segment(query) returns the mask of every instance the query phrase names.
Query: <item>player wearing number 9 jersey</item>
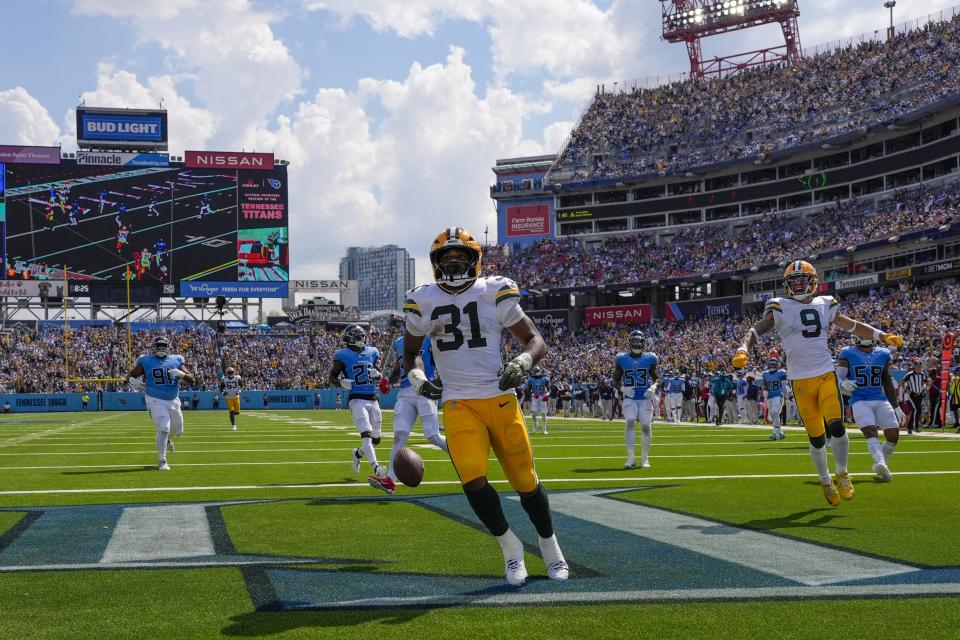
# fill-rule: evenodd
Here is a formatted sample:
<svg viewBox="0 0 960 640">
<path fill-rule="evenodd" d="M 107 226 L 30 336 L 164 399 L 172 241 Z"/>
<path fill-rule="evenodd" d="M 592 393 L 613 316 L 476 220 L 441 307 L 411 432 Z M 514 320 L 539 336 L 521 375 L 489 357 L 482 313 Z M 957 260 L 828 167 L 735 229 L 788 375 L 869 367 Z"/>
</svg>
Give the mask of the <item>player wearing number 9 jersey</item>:
<svg viewBox="0 0 960 640">
<path fill-rule="evenodd" d="M 519 305 L 520 292 L 516 283 L 504 277 L 480 277 L 482 249 L 470 232 L 456 226 L 443 231 L 431 244 L 430 257 L 436 282 L 409 290 L 404 305 L 406 327 L 403 343 L 404 368 L 415 392 L 435 398 L 440 385 L 427 379 L 417 360 L 425 335 L 432 339 L 432 351 L 442 386 L 442 401 L 449 454 L 473 511 L 499 541 L 503 553 L 507 583 L 521 585 L 527 577 L 522 543 L 507 525 L 498 493 L 487 481 L 489 452 L 492 447 L 512 488 L 520 495 L 520 502 L 538 532 L 540 548 L 551 579 L 566 579 L 569 571 L 555 537 L 547 495 L 538 479 L 525 423 L 514 390 L 546 352 L 544 340 Z M 504 366 L 501 357 L 501 333 L 507 328 L 524 352 Z"/>
<path fill-rule="evenodd" d="M 181 378 L 192 384 L 194 378 L 184 366 L 185 361 L 184 356 L 169 354 L 170 346 L 166 337 L 160 336 L 154 340 L 152 353 L 141 355 L 128 375 L 133 389 L 144 390 L 146 407 L 157 430 L 156 444 L 158 453 L 158 470 L 166 471 L 170 469 L 165 455 L 174 449 L 172 439 L 182 434 L 184 425 L 179 396 L 179 382 Z"/>
<path fill-rule="evenodd" d="M 798 260 L 790 263 L 783 274 L 787 297 L 768 299 L 761 320 L 750 330 L 733 358 L 733 365 L 739 368 L 747 364 L 749 354 L 759 336 L 773 329 L 779 334 L 786 355 L 787 377 L 791 383 L 798 411 L 810 440 L 809 451 L 822 485 L 824 496 L 832 506 L 839 506 L 841 498 L 851 500 L 856 493 L 847 471 L 849 441 L 844 426 L 837 376 L 828 344 L 829 328 L 832 324 L 859 337 L 882 341 L 891 346 L 903 346 L 902 337 L 887 333 L 838 313 L 838 302 L 832 296 L 817 296 L 818 276 L 815 268 L 807 262 Z M 830 476 L 825 446 L 826 438 L 824 423 L 831 436 L 836 469 L 836 485 Z"/>
</svg>

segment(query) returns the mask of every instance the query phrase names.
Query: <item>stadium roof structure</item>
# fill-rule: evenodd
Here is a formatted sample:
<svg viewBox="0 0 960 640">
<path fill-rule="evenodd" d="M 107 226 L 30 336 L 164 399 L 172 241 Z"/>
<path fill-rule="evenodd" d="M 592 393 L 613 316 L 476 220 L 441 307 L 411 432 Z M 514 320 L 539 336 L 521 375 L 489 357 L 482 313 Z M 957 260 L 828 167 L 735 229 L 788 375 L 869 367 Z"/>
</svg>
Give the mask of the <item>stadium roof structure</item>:
<svg viewBox="0 0 960 640">
<path fill-rule="evenodd" d="M 690 77 L 696 81 L 710 76 L 722 77 L 755 66 L 762 66 L 779 62 L 793 62 L 802 56 L 797 17 L 801 14 L 796 0 L 660 0 L 662 7 L 663 39 L 671 43 L 682 42 L 686 44 L 690 61 Z M 779 22 L 784 36 L 784 45 L 713 58 L 708 61 L 703 60 L 700 42 L 702 38 L 760 26 Z"/>
</svg>

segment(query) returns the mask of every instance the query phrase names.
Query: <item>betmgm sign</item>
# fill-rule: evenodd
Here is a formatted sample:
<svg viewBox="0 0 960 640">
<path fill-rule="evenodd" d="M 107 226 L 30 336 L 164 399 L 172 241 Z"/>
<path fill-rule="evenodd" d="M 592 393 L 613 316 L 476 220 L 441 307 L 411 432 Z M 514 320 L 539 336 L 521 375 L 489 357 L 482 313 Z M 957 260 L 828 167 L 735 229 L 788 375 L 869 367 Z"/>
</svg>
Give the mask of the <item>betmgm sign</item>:
<svg viewBox="0 0 960 640">
<path fill-rule="evenodd" d="M 339 305 L 344 308 L 359 307 L 359 283 L 355 280 L 290 280 L 289 295 L 284 306 L 291 308 L 297 307 L 296 298 L 297 293 L 331 293 L 339 295 Z"/>
</svg>

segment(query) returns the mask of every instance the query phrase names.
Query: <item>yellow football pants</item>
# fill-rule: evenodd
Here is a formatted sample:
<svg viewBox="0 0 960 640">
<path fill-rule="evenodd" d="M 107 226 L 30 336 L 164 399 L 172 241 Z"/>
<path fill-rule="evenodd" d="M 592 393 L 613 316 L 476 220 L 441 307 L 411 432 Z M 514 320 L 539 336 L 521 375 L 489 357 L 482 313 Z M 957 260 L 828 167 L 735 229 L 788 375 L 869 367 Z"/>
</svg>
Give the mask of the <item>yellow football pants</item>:
<svg viewBox="0 0 960 640">
<path fill-rule="evenodd" d="M 492 448 L 514 490 L 523 493 L 535 491 L 539 481 L 534 468 L 532 451 L 525 423 L 515 394 L 508 393 L 493 398 L 478 400 L 454 400 L 443 403 L 444 425 L 450 457 L 462 484 L 488 475 L 489 452 Z"/>
<path fill-rule="evenodd" d="M 808 435 L 813 438 L 823 436 L 825 432 L 824 422 L 830 423 L 842 419 L 842 408 L 836 374 L 831 371 L 815 377 L 791 380 L 798 412 Z"/>
<path fill-rule="evenodd" d="M 227 408 L 230 413 L 239 414 L 240 412 L 240 397 L 227 397 L 226 400 Z"/>
</svg>

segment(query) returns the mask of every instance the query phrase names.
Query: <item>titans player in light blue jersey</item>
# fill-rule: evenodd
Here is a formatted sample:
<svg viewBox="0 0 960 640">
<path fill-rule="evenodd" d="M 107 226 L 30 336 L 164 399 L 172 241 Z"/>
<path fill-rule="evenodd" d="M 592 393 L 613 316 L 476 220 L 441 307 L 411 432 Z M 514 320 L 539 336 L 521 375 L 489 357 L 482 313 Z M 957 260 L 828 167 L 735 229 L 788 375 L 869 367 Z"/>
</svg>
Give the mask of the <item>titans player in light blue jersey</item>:
<svg viewBox="0 0 960 640">
<path fill-rule="evenodd" d="M 768 416 L 773 425 L 773 430 L 770 436 L 769 440 L 781 440 L 785 439 L 781 424 L 781 411 L 783 407 L 785 383 L 787 379 L 787 373 L 781 366 L 779 359 L 771 357 L 768 363 L 768 370 L 762 373 L 763 384 L 766 390 L 766 400 Z"/>
<path fill-rule="evenodd" d="M 873 470 L 882 481 L 891 481 L 892 475 L 888 463 L 896 448 L 899 436 L 899 426 L 904 416 L 897 403 L 897 391 L 889 370 L 893 355 L 887 348 L 877 347 L 872 339 L 858 338 L 856 346 L 846 347 L 837 358 L 837 371 L 841 392 L 849 395 L 854 419 L 864 435 L 868 449 L 873 460 Z M 878 438 L 878 428 L 884 431 L 884 444 L 880 444 Z"/>
<path fill-rule="evenodd" d="M 144 391 L 146 406 L 157 431 L 156 443 L 158 455 L 158 470 L 169 471 L 170 467 L 166 459 L 167 451 L 174 451 L 173 438 L 182 434 L 184 426 L 179 395 L 179 386 L 180 378 L 191 384 L 195 378 L 184 366 L 184 356 L 170 354 L 170 344 L 166 337 L 160 335 L 154 340 L 152 353 L 141 355 L 128 375 L 130 387 L 137 391 Z"/>
<path fill-rule="evenodd" d="M 538 432 L 538 416 L 542 420 L 543 426 L 543 434 L 548 435 L 547 418 L 547 403 L 549 396 L 550 379 L 540 366 L 535 366 L 531 371 L 529 379 L 529 386 L 531 394 L 531 414 L 534 433 Z"/>
<path fill-rule="evenodd" d="M 747 393 L 749 388 L 749 384 L 745 377 L 744 371 L 737 372 L 737 378 L 735 381 L 736 388 L 737 408 L 738 418 L 741 423 L 747 423 L 747 412 L 746 407 Z"/>
<path fill-rule="evenodd" d="M 678 423 L 680 422 L 683 399 L 684 384 L 684 380 L 676 370 L 671 370 L 668 378 L 665 378 L 661 383 L 665 390 L 665 408 L 668 421 Z"/>
<path fill-rule="evenodd" d="M 428 441 L 448 452 L 446 438 L 440 433 L 437 401 L 418 394 L 413 388 L 403 367 L 403 335 L 394 341 L 393 346 L 396 356 L 396 360 L 388 378 L 391 383 L 399 382 L 400 389 L 398 393 L 394 410 L 394 438 L 388 466 L 388 476 L 396 483 L 397 479 L 393 467 L 394 457 L 399 449 L 405 446 L 417 417 L 421 420 L 424 436 Z M 436 370 L 431 349 L 430 336 L 425 336 L 419 354 L 425 377 L 429 380 L 435 380 Z"/>
<path fill-rule="evenodd" d="M 628 340 L 628 351 L 619 353 L 615 358 L 614 387 L 619 388 L 623 396 L 622 410 L 625 421 L 625 435 L 627 458 L 624 469 L 635 469 L 635 445 L 636 437 L 635 424 L 639 419 L 641 430 L 641 468 L 649 468 L 649 450 L 652 438 L 653 403 L 657 401 L 657 381 L 659 377 L 657 370 L 658 357 L 653 353 L 645 352 L 646 338 L 640 330 L 635 330 L 630 333 Z"/>
<path fill-rule="evenodd" d="M 361 446 L 353 450 L 353 472 L 359 472 L 362 458 L 366 457 L 375 474 L 367 479 L 372 486 L 392 494 L 396 486 L 387 474 L 388 469 L 378 463 L 374 447 L 381 442 L 382 415 L 377 398 L 378 384 L 382 376 L 377 367 L 380 355 L 379 350 L 366 344 L 367 340 L 366 332 L 359 325 L 353 324 L 346 327 L 341 334 L 341 341 L 345 346 L 334 354 L 334 360 L 327 380 L 331 386 L 339 386 L 349 391 L 348 402 L 352 417 L 361 439 Z"/>
</svg>

